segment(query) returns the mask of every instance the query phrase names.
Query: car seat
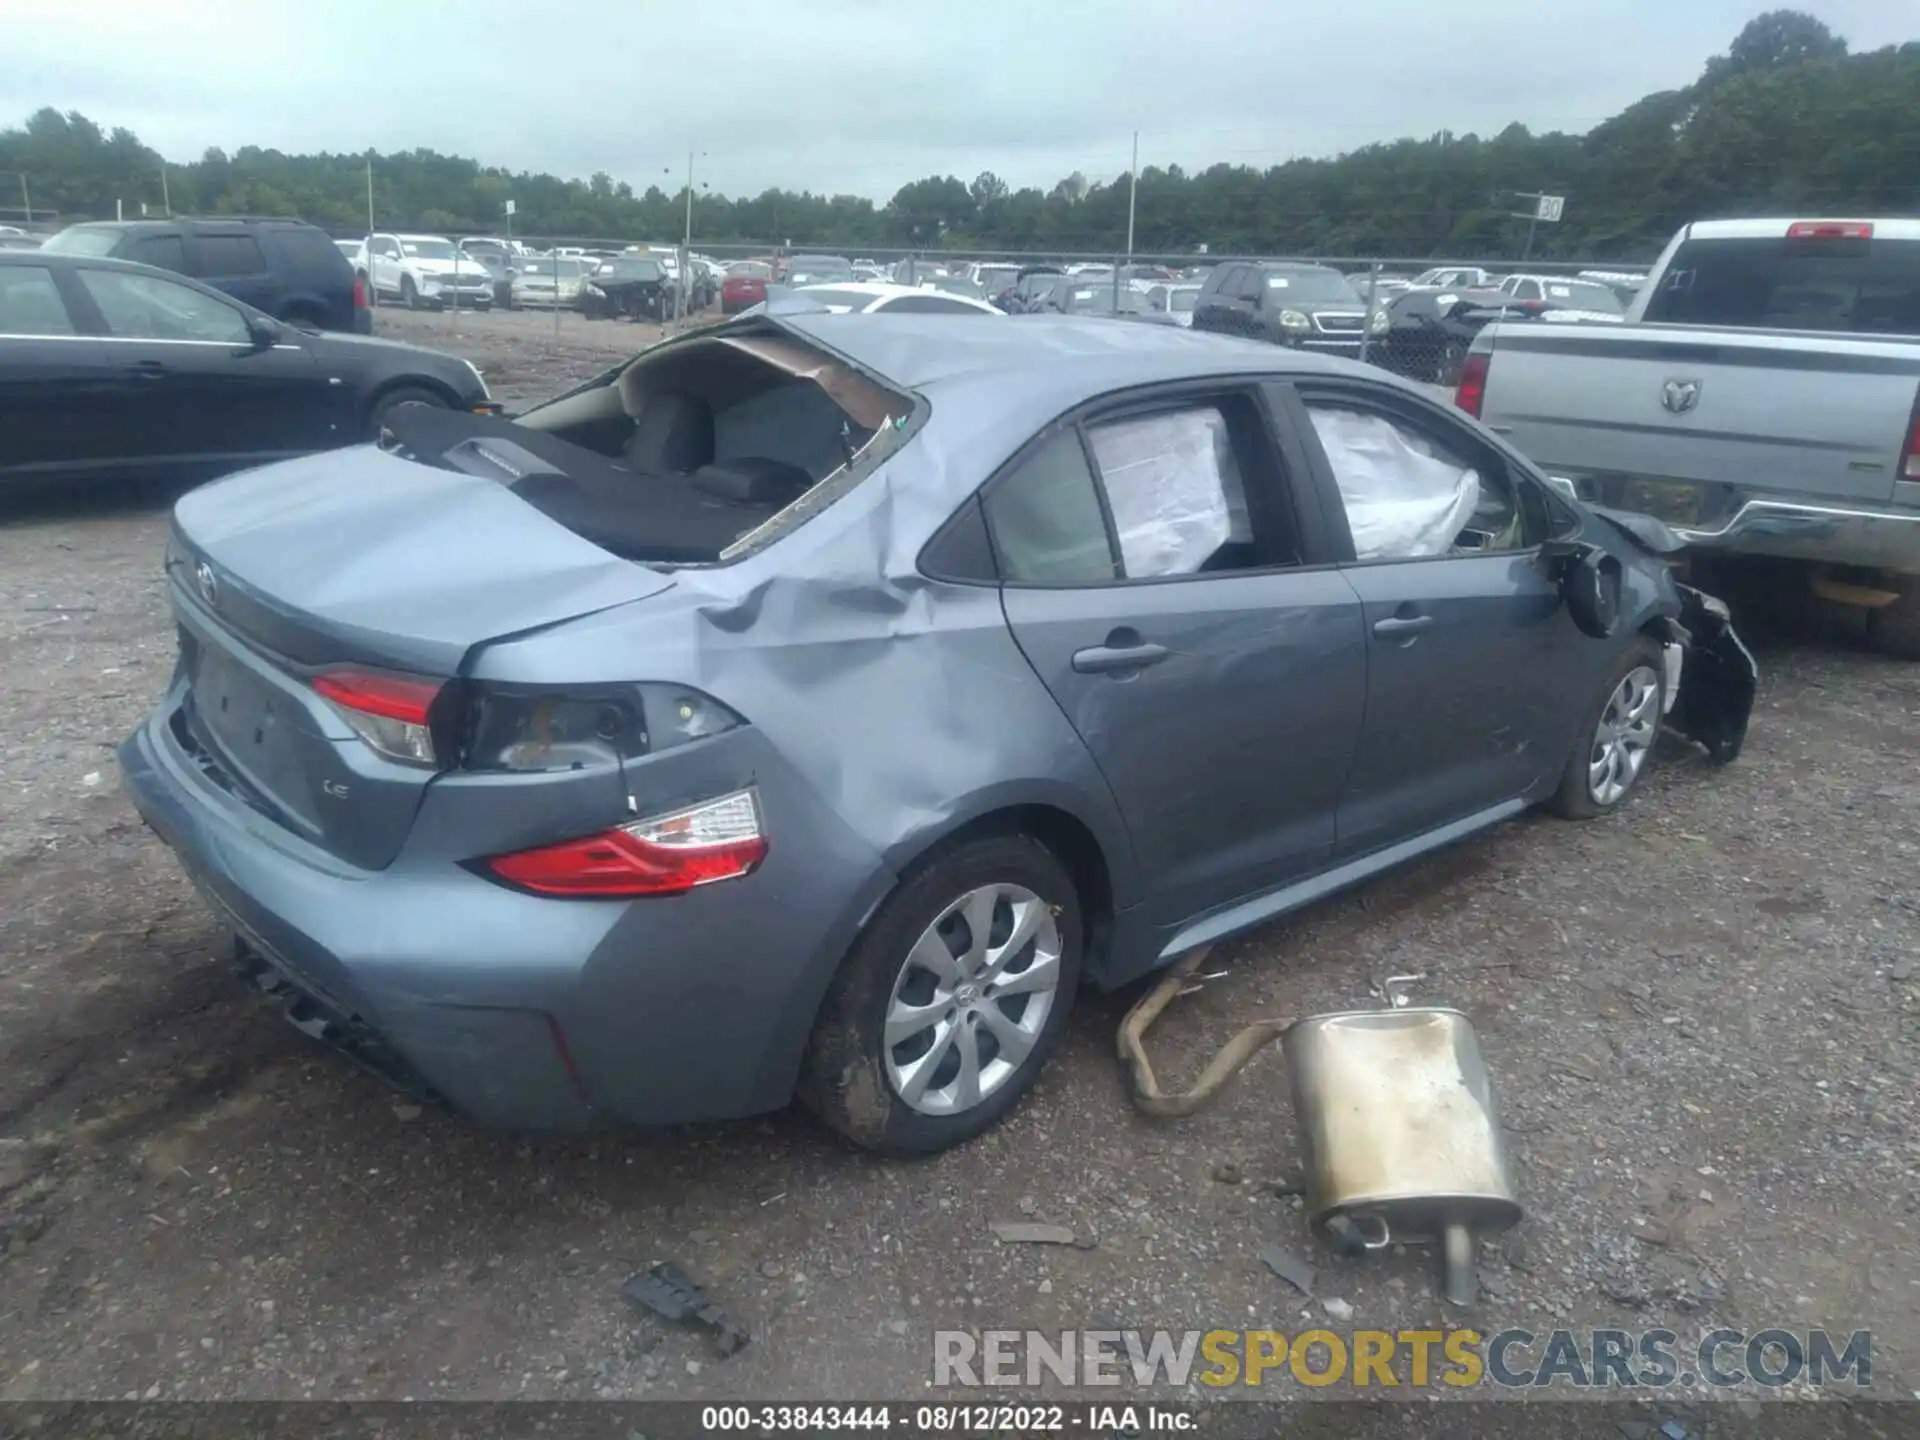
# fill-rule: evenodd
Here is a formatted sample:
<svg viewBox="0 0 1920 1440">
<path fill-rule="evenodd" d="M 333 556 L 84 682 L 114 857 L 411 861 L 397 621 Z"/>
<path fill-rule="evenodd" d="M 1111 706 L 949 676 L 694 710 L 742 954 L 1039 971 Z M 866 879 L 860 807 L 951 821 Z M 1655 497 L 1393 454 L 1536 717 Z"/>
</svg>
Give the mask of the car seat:
<svg viewBox="0 0 1920 1440">
<path fill-rule="evenodd" d="M 663 475 L 687 474 L 711 463 L 715 460 L 714 417 L 711 408 L 700 398 L 676 392 L 657 392 L 644 395 L 639 412 L 634 418 L 634 429 L 624 448 L 622 462 L 624 468 L 644 473 Z"/>
</svg>

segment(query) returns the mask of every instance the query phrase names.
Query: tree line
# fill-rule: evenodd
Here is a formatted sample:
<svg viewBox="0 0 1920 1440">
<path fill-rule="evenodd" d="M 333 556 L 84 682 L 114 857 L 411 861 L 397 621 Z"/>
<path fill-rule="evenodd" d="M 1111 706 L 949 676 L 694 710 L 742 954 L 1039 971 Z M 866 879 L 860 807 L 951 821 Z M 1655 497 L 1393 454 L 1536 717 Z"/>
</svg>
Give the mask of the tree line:
<svg viewBox="0 0 1920 1440">
<path fill-rule="evenodd" d="M 1518 122 L 1489 137 L 1445 132 L 1261 168 L 1216 164 L 1191 174 L 1177 165 L 1139 171 L 1134 225 L 1137 252 L 1491 258 L 1515 255 L 1535 192 L 1566 196 L 1563 221 L 1538 227 L 1532 253 L 1540 257 L 1645 260 L 1685 221 L 1735 213 L 1920 213 L 1920 41 L 1858 54 L 1814 17 L 1783 9 L 1756 16 L 1691 85 L 1646 96 L 1584 135 L 1531 132 Z M 68 220 L 157 213 L 298 215 L 346 236 L 365 229 L 367 155 L 209 149 L 195 162 L 166 161 L 130 131 L 48 107 L 0 134 L 0 220 L 18 215 L 23 176 L 30 205 Z M 996 175 L 927 177 L 902 186 L 889 201 L 777 189 L 737 199 L 700 190 L 693 201 L 696 242 L 852 250 L 902 248 L 1111 253 L 1125 244 L 1129 176 L 1089 178 L 1076 172 L 1049 189 L 1011 188 Z M 581 180 L 488 167 L 475 160 L 420 149 L 370 157 L 380 225 L 450 233 L 500 232 L 511 199 L 517 234 L 672 241 L 684 227 L 686 192 L 634 188 L 601 172 Z"/>
</svg>

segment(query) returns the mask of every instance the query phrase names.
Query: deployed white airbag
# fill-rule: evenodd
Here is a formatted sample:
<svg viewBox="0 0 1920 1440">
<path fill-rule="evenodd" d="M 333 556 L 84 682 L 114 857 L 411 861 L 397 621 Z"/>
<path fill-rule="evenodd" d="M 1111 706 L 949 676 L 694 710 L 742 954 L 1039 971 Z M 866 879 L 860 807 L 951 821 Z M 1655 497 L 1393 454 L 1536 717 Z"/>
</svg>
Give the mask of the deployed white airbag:
<svg viewBox="0 0 1920 1440">
<path fill-rule="evenodd" d="M 1093 427 L 1089 435 L 1109 499 L 1126 575 L 1131 578 L 1194 573 L 1224 544 L 1252 540 L 1243 484 L 1224 418 L 1216 408 L 1204 407 L 1114 422 Z"/>
<path fill-rule="evenodd" d="M 1309 410 L 1343 499 L 1358 560 L 1439 556 L 1448 552 L 1478 505 L 1481 486 L 1477 472 L 1441 455 L 1423 437 L 1375 414 L 1314 406 Z"/>
</svg>

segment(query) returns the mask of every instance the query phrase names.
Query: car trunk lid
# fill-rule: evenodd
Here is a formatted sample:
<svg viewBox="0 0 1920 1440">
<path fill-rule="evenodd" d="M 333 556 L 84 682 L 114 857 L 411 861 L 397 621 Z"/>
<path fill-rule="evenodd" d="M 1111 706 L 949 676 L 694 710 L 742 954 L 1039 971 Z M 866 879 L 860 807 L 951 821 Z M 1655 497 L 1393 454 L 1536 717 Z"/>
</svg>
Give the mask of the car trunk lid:
<svg viewBox="0 0 1920 1440">
<path fill-rule="evenodd" d="M 272 466 L 195 490 L 177 503 L 166 563 L 188 689 L 175 729 L 206 771 L 244 802 L 307 841 L 359 867 L 378 868 L 390 863 L 405 838 L 421 796 L 447 758 L 447 743 L 426 763 L 396 759 L 374 748 L 314 683 L 326 676 L 419 678 L 431 688 L 460 676 L 478 646 L 643 598 L 671 585 L 669 577 L 614 556 L 545 517 L 500 484 L 468 474 L 431 468 L 363 447 Z"/>
</svg>

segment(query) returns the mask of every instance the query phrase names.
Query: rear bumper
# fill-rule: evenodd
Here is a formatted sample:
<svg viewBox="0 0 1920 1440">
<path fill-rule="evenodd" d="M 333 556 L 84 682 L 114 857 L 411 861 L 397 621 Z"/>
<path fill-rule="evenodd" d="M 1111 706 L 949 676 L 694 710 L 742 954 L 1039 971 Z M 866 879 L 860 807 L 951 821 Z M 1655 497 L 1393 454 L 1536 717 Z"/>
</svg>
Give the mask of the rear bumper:
<svg viewBox="0 0 1920 1440">
<path fill-rule="evenodd" d="M 1550 474 L 1555 483 L 1581 499 L 1655 515 L 1691 547 L 1725 553 L 1786 558 L 1920 574 L 1920 509 L 1753 493 L 1718 484 Z"/>
<path fill-rule="evenodd" d="M 126 789 L 146 823 L 168 844 L 207 903 L 242 943 L 307 1003 L 289 1012 L 309 1032 L 352 1052 L 376 1045 L 396 1058 L 389 1079 L 411 1076 L 482 1122 L 529 1129 L 578 1129 L 594 1122 L 596 1106 L 571 1076 L 549 1020 L 570 1001 L 570 988 L 593 936 L 556 937 L 548 926 L 529 931 L 511 893 L 451 867 L 440 881 L 320 864 L 293 841 L 276 845 L 262 833 L 265 822 L 233 812 L 195 772 L 164 722 L 164 706 L 121 746 L 118 756 Z M 588 946 L 567 963 L 568 944 Z"/>
<path fill-rule="evenodd" d="M 1757 500 L 1745 502 L 1731 520 L 1716 528 L 1673 527 L 1691 546 L 1732 552 L 1787 557 L 1920 573 L 1920 513 Z"/>
<path fill-rule="evenodd" d="M 790 780 L 762 738 L 732 752 L 712 743 L 676 770 L 703 786 L 749 766 L 779 834 L 793 835 L 754 875 L 677 897 L 629 903 L 551 900 L 514 891 L 472 874 L 453 858 L 475 797 L 424 802 L 407 849 L 385 870 L 360 870 L 316 849 L 230 798 L 186 754 L 168 721 L 182 693 L 179 685 L 118 751 L 125 787 L 145 821 L 165 841 L 222 921 L 286 987 L 296 1023 L 405 1087 L 433 1092 L 482 1123 L 518 1129 L 578 1129 L 609 1121 L 661 1124 L 743 1116 L 787 1104 L 820 994 L 891 875 Z"/>
</svg>

